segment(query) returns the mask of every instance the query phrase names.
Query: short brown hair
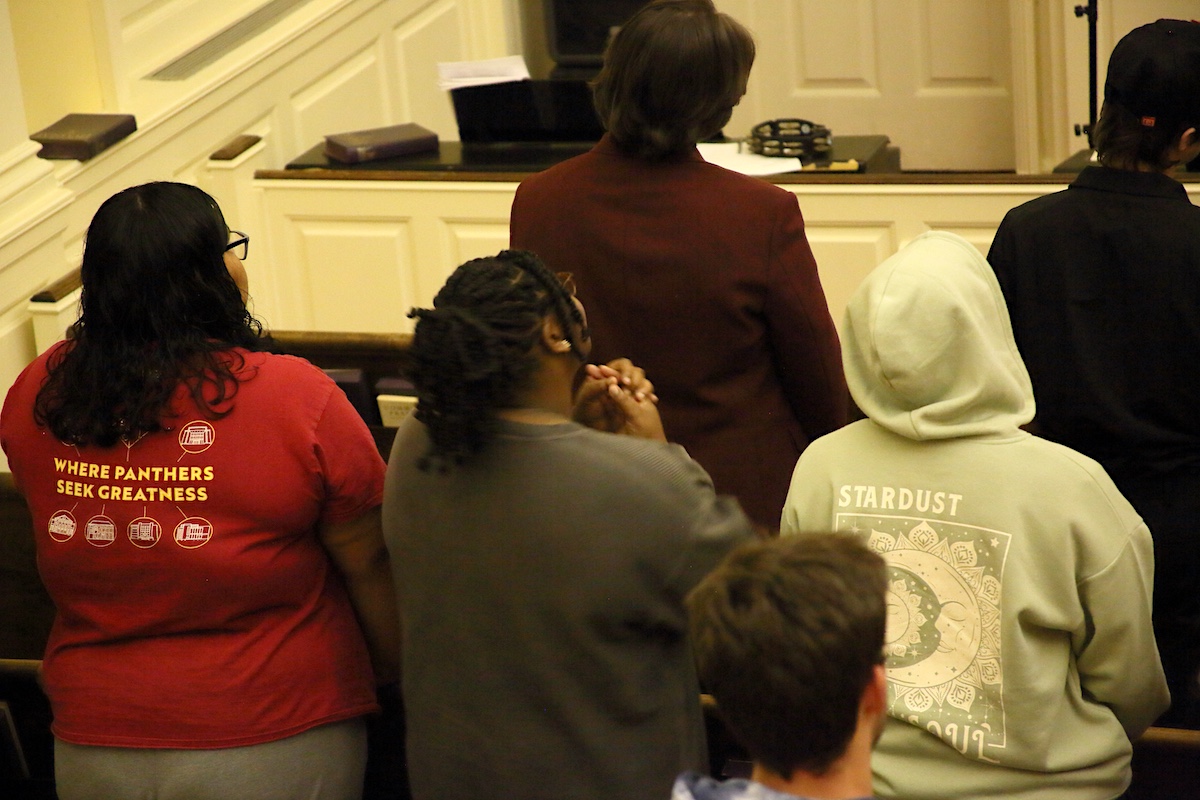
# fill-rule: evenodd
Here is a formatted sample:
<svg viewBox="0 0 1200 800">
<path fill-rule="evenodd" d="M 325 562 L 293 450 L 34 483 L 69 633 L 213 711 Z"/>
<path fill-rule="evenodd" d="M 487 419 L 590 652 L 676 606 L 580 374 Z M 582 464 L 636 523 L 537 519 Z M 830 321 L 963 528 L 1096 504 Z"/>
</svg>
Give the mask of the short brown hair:
<svg viewBox="0 0 1200 800">
<path fill-rule="evenodd" d="M 683 153 L 698 142 L 717 134 L 730 118 L 733 108 L 743 96 L 755 54 L 753 37 L 739 22 L 717 11 L 710 0 L 657 0 L 637 11 L 612 39 L 606 52 L 603 68 L 593 83 L 595 105 L 599 118 L 620 149 L 651 161 Z"/>
<path fill-rule="evenodd" d="M 1165 170 L 1175 165 L 1170 156 L 1170 149 L 1192 124 L 1159 119 L 1151 126 L 1144 125 L 1142 118 L 1135 115 L 1117 102 L 1105 100 L 1093 133 L 1093 143 L 1101 165 L 1123 169 L 1136 169 L 1141 163 L 1158 170 Z"/>
<path fill-rule="evenodd" d="M 700 681 L 716 699 L 723 721 L 756 761 L 787 779 L 798 769 L 822 775 L 844 752 L 856 729 L 860 699 L 882 660 L 886 618 L 886 562 L 852 535 L 821 533 L 787 537 L 744 545 L 734 550 L 688 597 L 690 630 Z"/>
</svg>

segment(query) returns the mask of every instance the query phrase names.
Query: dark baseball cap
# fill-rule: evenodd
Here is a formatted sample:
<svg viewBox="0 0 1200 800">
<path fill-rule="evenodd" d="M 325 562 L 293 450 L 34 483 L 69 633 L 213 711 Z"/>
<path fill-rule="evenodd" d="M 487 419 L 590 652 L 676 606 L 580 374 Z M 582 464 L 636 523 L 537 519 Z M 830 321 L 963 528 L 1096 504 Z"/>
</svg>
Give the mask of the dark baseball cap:
<svg viewBox="0 0 1200 800">
<path fill-rule="evenodd" d="M 1161 19 L 1132 30 L 1119 41 L 1110 57 L 1104 92 L 1105 100 L 1117 103 L 1141 119 L 1144 125 L 1151 127 L 1164 122 L 1171 124 L 1200 124 L 1200 22 Z"/>
</svg>

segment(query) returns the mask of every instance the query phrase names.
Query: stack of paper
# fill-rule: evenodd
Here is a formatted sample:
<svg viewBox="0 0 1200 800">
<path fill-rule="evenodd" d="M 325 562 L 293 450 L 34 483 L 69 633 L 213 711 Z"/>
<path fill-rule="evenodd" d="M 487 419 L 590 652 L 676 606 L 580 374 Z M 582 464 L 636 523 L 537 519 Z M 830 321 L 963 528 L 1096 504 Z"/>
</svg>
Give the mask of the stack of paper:
<svg viewBox="0 0 1200 800">
<path fill-rule="evenodd" d="M 442 62 L 437 64 L 439 79 L 439 88 L 447 91 L 458 88 L 528 80 L 532 78 L 522 56 L 517 55 L 487 60 L 456 62 Z"/>
<path fill-rule="evenodd" d="M 803 167 L 799 158 L 769 157 L 742 151 L 738 142 L 727 143 L 702 143 L 697 146 L 701 155 L 707 162 L 747 175 L 761 176 L 798 171 Z"/>
<path fill-rule="evenodd" d="M 858 172 L 860 163 L 853 159 L 825 164 L 818 167 L 815 163 L 803 166 L 799 158 L 770 157 L 742 151 L 738 142 L 729 143 L 699 143 L 698 148 L 701 156 L 708 162 L 730 170 L 753 176 L 763 176 L 800 171 L 825 171 Z"/>
</svg>

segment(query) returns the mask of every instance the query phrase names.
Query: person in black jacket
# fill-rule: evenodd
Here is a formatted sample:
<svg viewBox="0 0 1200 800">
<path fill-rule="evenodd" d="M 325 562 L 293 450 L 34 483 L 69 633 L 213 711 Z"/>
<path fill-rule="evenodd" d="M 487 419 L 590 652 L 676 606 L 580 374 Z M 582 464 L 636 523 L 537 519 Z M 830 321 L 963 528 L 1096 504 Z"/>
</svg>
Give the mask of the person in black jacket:
<svg viewBox="0 0 1200 800">
<path fill-rule="evenodd" d="M 1093 135 L 1100 165 L 1086 167 L 1067 190 L 1039 198 L 1010 211 L 999 228 L 988 257 L 1009 305 L 1016 341 L 1031 374 L 1037 407 L 1036 432 L 1097 459 L 1149 525 L 1156 549 L 1155 628 L 1174 704 L 1159 723 L 1200 728 L 1200 591 L 1200 539 L 1195 522 L 1200 518 L 1200 290 L 1200 213 L 1172 172 L 1200 154 L 1200 23 L 1161 19 L 1132 31 L 1119 42 L 1110 59 L 1102 111 Z"/>
</svg>

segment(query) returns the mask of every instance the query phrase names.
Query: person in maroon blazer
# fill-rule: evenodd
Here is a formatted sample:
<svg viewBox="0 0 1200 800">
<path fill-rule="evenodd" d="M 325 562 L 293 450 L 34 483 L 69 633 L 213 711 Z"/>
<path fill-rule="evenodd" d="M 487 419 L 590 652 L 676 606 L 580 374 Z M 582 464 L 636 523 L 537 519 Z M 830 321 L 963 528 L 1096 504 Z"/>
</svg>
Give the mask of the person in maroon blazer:
<svg viewBox="0 0 1200 800">
<path fill-rule="evenodd" d="M 573 273 L 581 300 L 588 309 L 596 359 L 601 363 L 622 355 L 643 366 L 656 385 L 665 432 L 708 470 L 719 492 L 736 495 L 753 521 L 777 529 L 793 466 L 808 442 L 845 424 L 848 404 L 836 328 L 830 316 L 795 195 L 769 183 L 706 163 L 694 145 L 720 132 L 744 93 L 755 50 L 749 31 L 705 0 L 658 0 L 637 11 L 611 41 L 594 87 L 595 105 L 607 132 L 592 151 L 527 178 L 518 189 L 511 212 L 511 246 L 536 252 L 554 270 Z"/>
</svg>

